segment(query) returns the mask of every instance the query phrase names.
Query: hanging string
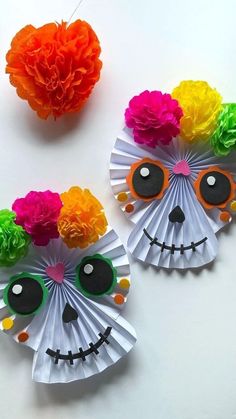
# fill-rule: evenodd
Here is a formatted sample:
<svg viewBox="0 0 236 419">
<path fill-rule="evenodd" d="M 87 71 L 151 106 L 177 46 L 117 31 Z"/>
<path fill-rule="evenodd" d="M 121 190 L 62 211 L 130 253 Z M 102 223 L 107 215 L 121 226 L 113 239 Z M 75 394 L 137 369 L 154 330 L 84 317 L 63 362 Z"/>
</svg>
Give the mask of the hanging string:
<svg viewBox="0 0 236 419">
<path fill-rule="evenodd" d="M 73 17 L 76 13 L 84 0 L 80 0 L 73 12 L 69 19 L 67 23 L 67 25 L 69 25 Z"/>
</svg>

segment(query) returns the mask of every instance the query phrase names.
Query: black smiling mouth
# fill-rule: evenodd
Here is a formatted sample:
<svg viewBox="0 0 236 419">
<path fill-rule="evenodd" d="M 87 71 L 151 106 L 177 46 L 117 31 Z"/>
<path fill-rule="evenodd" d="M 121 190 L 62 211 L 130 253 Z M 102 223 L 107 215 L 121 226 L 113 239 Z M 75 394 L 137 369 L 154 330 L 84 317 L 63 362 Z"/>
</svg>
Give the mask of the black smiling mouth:
<svg viewBox="0 0 236 419">
<path fill-rule="evenodd" d="M 183 255 L 186 250 L 191 250 L 194 252 L 198 246 L 204 243 L 209 238 L 205 237 L 197 242 L 191 242 L 191 244 L 186 246 L 185 247 L 182 243 L 180 246 L 175 246 L 177 245 L 173 244 L 171 246 L 166 244 L 165 242 L 159 242 L 157 237 L 152 238 L 144 227 L 143 231 L 146 236 L 150 241 L 150 246 L 155 245 L 161 248 L 161 252 L 165 251 L 163 250 L 168 250 L 173 254 L 177 251 L 179 251 L 181 255 L 182 253 Z"/>
<path fill-rule="evenodd" d="M 108 337 L 111 333 L 112 327 L 107 327 L 104 333 L 99 333 L 99 334 L 100 339 L 95 343 L 90 342 L 89 347 L 86 351 L 81 348 L 79 348 L 79 352 L 72 354 L 71 350 L 70 352 L 69 350 L 67 354 L 61 354 L 59 348 L 55 351 L 49 348 L 45 352 L 54 359 L 55 364 L 58 364 L 59 360 L 65 360 L 69 361 L 72 366 L 74 364 L 73 360 L 77 359 L 81 359 L 85 361 L 87 356 L 93 353 L 98 354 L 99 354 L 98 348 L 104 343 L 109 344 Z"/>
</svg>

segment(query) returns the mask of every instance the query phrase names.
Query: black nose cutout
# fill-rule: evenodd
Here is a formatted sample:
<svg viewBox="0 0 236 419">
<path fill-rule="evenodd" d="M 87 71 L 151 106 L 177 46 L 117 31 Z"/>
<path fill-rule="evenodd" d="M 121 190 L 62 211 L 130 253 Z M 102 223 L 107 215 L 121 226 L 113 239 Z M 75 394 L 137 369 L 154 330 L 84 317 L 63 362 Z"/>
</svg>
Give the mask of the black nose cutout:
<svg viewBox="0 0 236 419">
<path fill-rule="evenodd" d="M 180 207 L 181 206 L 176 206 L 169 214 L 169 221 L 173 223 L 177 222 L 179 223 L 183 223 L 185 219 L 185 217 L 184 213 Z"/>
<path fill-rule="evenodd" d="M 62 319 L 64 323 L 68 323 L 72 321 L 77 319 L 78 318 L 78 314 L 76 310 L 67 303 L 66 304 L 62 315 Z"/>
</svg>

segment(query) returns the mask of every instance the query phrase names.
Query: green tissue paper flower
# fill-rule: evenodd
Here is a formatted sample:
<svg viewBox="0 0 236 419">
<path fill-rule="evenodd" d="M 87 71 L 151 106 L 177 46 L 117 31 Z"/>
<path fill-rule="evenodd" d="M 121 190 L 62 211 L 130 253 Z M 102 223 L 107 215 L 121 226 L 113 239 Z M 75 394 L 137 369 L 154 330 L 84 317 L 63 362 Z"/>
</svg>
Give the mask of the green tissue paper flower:
<svg viewBox="0 0 236 419">
<path fill-rule="evenodd" d="M 222 109 L 218 119 L 217 128 L 214 133 L 211 139 L 211 144 L 213 148 L 216 155 L 220 156 L 224 156 L 229 154 L 233 150 L 231 149 L 236 149 L 236 103 L 231 103 L 222 105 Z"/>
<path fill-rule="evenodd" d="M 10 266 L 15 264 L 18 260 L 26 255 L 29 245 L 31 240 L 30 237 L 24 230 L 20 225 L 16 225 L 14 221 L 16 217 L 15 213 L 6 209 L 2 209 L 4 210 L 0 210 L 0 266 Z"/>
</svg>

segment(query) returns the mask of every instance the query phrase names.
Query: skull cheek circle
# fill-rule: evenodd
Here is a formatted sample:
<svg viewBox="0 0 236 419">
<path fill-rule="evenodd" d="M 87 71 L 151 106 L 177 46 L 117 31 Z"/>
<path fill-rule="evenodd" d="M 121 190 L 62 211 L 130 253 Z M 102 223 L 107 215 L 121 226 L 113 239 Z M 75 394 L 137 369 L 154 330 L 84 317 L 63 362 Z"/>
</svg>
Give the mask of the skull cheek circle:
<svg viewBox="0 0 236 419">
<path fill-rule="evenodd" d="M 235 175 L 235 156 L 229 154 L 236 149 L 236 104 L 222 104 L 221 95 L 206 82 L 188 80 L 180 83 L 171 94 L 146 90 L 131 99 L 125 113 L 126 126 L 116 141 L 111 157 L 110 174 L 113 191 L 125 214 L 134 222 L 135 226 L 128 239 L 129 251 L 138 259 L 156 266 L 181 269 L 202 266 L 212 261 L 216 257 L 218 244 L 215 233 L 231 220 L 231 212 L 236 210 L 234 173 Z"/>
<path fill-rule="evenodd" d="M 0 310 L 2 329 L 13 337 L 16 341 L 29 346 L 35 350 L 33 369 L 33 380 L 50 383 L 66 382 L 84 378 L 100 372 L 117 361 L 133 347 L 136 339 L 134 329 L 119 315 L 126 301 L 130 283 L 129 264 L 125 250 L 114 230 L 108 228 L 105 234 L 85 249 L 68 247 L 61 238 L 53 239 L 45 246 L 30 245 L 27 256 L 13 266 L 2 270 L 3 286 L 3 299 L 5 306 Z"/>
</svg>

